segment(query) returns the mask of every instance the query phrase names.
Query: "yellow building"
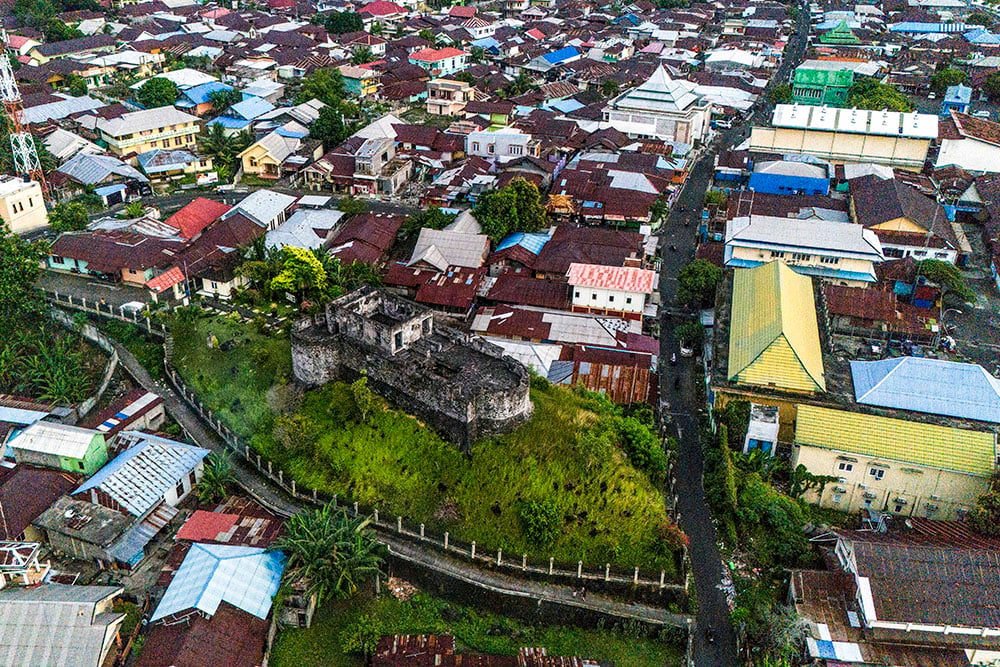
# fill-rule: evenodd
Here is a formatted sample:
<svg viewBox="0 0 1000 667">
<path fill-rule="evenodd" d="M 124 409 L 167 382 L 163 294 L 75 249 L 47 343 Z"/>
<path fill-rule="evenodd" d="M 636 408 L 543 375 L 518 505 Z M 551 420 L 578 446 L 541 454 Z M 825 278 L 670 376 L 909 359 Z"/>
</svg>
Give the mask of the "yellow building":
<svg viewBox="0 0 1000 667">
<path fill-rule="evenodd" d="M 806 500 L 830 508 L 851 512 L 867 508 L 902 515 L 947 520 L 959 519 L 972 507 L 979 495 L 987 492 L 996 464 L 996 435 L 990 433 L 799 404 L 791 463 L 793 468 L 801 464 L 813 474 L 835 476 L 837 481 L 826 485 L 821 495 L 814 491 L 807 493 Z"/>
<path fill-rule="evenodd" d="M 96 129 L 101 140 L 105 142 L 112 153 L 118 156 L 144 153 L 157 148 L 194 150 L 200 127 L 200 120 L 195 116 L 182 112 L 171 106 L 157 108 L 127 113 L 112 119 L 99 119 L 96 124 Z"/>
<path fill-rule="evenodd" d="M 39 183 L 32 181 L 25 181 L 17 177 L 3 176 L 0 179 L 0 219 L 14 234 L 22 234 L 45 228 L 48 224 L 47 214 Z"/>
</svg>

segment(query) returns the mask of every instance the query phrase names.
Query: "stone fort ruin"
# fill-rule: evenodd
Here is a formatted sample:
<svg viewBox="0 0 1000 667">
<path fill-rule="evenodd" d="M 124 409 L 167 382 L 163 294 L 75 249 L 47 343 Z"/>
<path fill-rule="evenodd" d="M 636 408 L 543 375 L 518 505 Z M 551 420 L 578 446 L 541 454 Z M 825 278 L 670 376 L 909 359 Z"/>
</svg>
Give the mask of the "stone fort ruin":
<svg viewBox="0 0 1000 667">
<path fill-rule="evenodd" d="M 292 331 L 292 357 L 294 377 L 311 388 L 334 380 L 353 381 L 366 371 L 370 388 L 397 406 L 423 420 L 449 440 L 466 450 L 478 439 L 506 432 L 531 417 L 528 371 L 519 363 L 503 356 L 501 349 L 483 340 L 436 323 L 431 310 L 385 291 L 366 286 L 326 304 L 325 312 L 298 322 Z"/>
</svg>

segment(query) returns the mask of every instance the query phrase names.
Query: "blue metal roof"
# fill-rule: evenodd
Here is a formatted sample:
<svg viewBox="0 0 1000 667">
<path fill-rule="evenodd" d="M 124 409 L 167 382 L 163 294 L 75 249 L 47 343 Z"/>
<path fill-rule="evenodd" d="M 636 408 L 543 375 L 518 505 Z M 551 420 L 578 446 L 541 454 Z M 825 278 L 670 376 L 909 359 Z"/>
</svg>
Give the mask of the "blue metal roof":
<svg viewBox="0 0 1000 667">
<path fill-rule="evenodd" d="M 992 33 L 987 28 L 977 28 L 963 34 L 963 37 L 968 41 L 973 44 L 993 45 L 1000 44 L 1000 36 Z"/>
<path fill-rule="evenodd" d="M 258 97 L 249 97 L 238 103 L 231 106 L 227 111 L 227 115 L 248 120 L 253 120 L 260 116 L 273 110 L 276 108 L 272 103 L 265 99 Z"/>
<path fill-rule="evenodd" d="M 215 613 L 220 603 L 224 601 L 261 619 L 267 618 L 284 570 L 286 557 L 282 552 L 253 547 L 196 543 L 191 547 L 150 620 L 155 621 L 180 612 L 197 609 L 210 616 Z"/>
<path fill-rule="evenodd" d="M 208 122 L 207 125 L 220 125 L 227 129 L 243 129 L 249 126 L 252 121 L 224 116 L 220 116 Z"/>
<path fill-rule="evenodd" d="M 510 235 L 502 240 L 497 247 L 497 251 L 503 250 L 514 246 L 519 245 L 535 255 L 539 254 L 546 243 L 551 239 L 551 235 L 544 233 L 522 233 L 518 232 Z"/>
<path fill-rule="evenodd" d="M 126 184 L 117 184 L 98 188 L 97 187 L 94 191 L 95 194 L 102 197 L 122 191 L 126 189 Z"/>
<path fill-rule="evenodd" d="M 553 102 L 545 106 L 563 113 L 569 113 L 584 107 L 585 105 L 572 98 L 562 100 Z"/>
<path fill-rule="evenodd" d="M 851 361 L 851 369 L 857 403 L 996 423 L 1000 423 L 1000 380 L 990 375 L 979 365 L 927 358 L 902 357 L 871 362 Z"/>
<path fill-rule="evenodd" d="M 194 104 L 203 104 L 209 102 L 209 97 L 213 92 L 222 91 L 232 91 L 233 87 L 216 81 L 211 81 L 188 89 L 182 92 L 182 96 L 188 99 Z"/>
<path fill-rule="evenodd" d="M 580 55 L 580 52 L 575 47 L 569 46 L 541 56 L 545 60 L 551 64 L 555 64 Z"/>
<path fill-rule="evenodd" d="M 961 84 L 958 84 L 953 86 L 949 86 L 946 90 L 944 102 L 968 104 L 971 100 L 972 92 L 972 88 Z"/>
<path fill-rule="evenodd" d="M 968 31 L 969 25 L 962 23 L 945 23 L 917 22 L 909 21 L 889 25 L 889 32 L 920 33 L 958 33 Z"/>
</svg>

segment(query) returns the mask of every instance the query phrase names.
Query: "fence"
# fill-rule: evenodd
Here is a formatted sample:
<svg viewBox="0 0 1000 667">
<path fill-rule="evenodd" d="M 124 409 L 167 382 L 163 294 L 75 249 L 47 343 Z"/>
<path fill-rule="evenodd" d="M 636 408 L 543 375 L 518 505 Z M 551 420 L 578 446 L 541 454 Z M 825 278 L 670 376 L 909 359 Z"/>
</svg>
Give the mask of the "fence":
<svg viewBox="0 0 1000 667">
<path fill-rule="evenodd" d="M 85 297 L 75 297 L 55 291 L 42 290 L 44 298 L 55 305 L 93 314 L 110 319 L 114 319 L 134 324 L 149 334 L 166 340 L 169 331 L 162 323 L 154 322 L 147 316 L 140 316 L 138 312 L 132 312 L 128 316 L 110 304 L 92 300 L 88 301 Z"/>
<path fill-rule="evenodd" d="M 109 353 L 109 360 L 104 370 L 101 381 L 95 393 L 77 405 L 76 410 L 78 418 L 84 417 L 95 407 L 107 389 L 114 373 L 118 366 L 119 358 L 118 354 L 110 340 L 94 327 L 89 325 L 79 327 L 69 315 L 56 308 L 51 308 L 49 316 L 67 329 L 80 334 L 85 338 L 93 342 Z"/>
<path fill-rule="evenodd" d="M 576 585 L 597 585 L 602 588 L 626 586 L 631 589 L 642 587 L 658 592 L 668 592 L 680 596 L 687 593 L 687 579 L 683 559 L 678 559 L 684 584 L 668 582 L 664 570 L 654 577 L 644 576 L 637 567 L 629 570 L 613 567 L 607 563 L 599 569 L 586 568 L 582 560 L 570 567 L 551 558 L 541 562 L 530 559 L 527 554 L 505 554 L 502 549 L 486 551 L 474 542 L 464 543 L 452 538 L 448 531 L 439 536 L 430 532 L 423 523 L 412 522 L 400 516 L 387 516 L 377 508 L 362 506 L 357 502 L 299 487 L 294 479 L 285 479 L 284 471 L 254 452 L 239 437 L 199 400 L 167 360 L 165 366 L 168 379 L 185 402 L 195 410 L 224 443 L 227 449 L 253 466 L 264 476 L 299 501 L 314 505 L 332 504 L 346 508 L 348 513 L 354 516 L 370 516 L 374 527 L 383 537 L 415 542 L 444 554 L 499 571 L 539 580 L 570 582 Z"/>
</svg>

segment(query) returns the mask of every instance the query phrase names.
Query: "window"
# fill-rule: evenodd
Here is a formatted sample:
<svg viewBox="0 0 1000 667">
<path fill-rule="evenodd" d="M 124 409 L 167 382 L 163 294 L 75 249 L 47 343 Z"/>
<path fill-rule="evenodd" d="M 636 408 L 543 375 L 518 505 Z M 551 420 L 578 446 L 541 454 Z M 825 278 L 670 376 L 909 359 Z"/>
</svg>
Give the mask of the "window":
<svg viewBox="0 0 1000 667">
<path fill-rule="evenodd" d="M 487 152 L 490 154 L 494 154 L 495 150 L 495 145 L 491 143 L 492 144 L 488 144 L 487 148 Z"/>
<path fill-rule="evenodd" d="M 901 513 L 903 510 L 903 505 L 899 503 L 895 504 L 894 512 L 897 513 Z"/>
<path fill-rule="evenodd" d="M 839 258 L 835 257 L 821 257 L 821 263 L 831 265 L 835 265 L 839 263 Z"/>
<path fill-rule="evenodd" d="M 178 146 L 182 145 L 183 141 L 183 137 L 175 137 L 174 142 L 174 146 Z"/>
<path fill-rule="evenodd" d="M 592 296 L 592 300 L 597 300 L 598 296 L 596 293 L 593 293 Z"/>
<path fill-rule="evenodd" d="M 65 262 L 64 258 L 63 258 L 59 256 L 53 256 L 51 259 L 52 263 L 56 263 L 61 264 Z"/>
<path fill-rule="evenodd" d="M 574 296 L 574 298 L 580 298 L 581 294 L 579 291 L 575 291 Z"/>
<path fill-rule="evenodd" d="M 523 146 L 519 145 L 511 145 L 509 148 L 509 155 L 523 155 Z"/>
<path fill-rule="evenodd" d="M 479 152 L 480 150 L 480 146 L 479 142 L 473 142 L 472 147 L 473 152 Z"/>
<path fill-rule="evenodd" d="M 849 472 L 853 471 L 853 464 L 844 462 L 840 462 L 838 465 L 838 470 L 840 471 Z"/>
<path fill-rule="evenodd" d="M 770 256 L 773 258 L 779 258 L 784 257 L 785 253 L 781 251 L 770 251 Z"/>
<path fill-rule="evenodd" d="M 78 462 L 78 467 L 81 471 L 85 470 L 85 464 L 82 460 Z"/>
<path fill-rule="evenodd" d="M 608 301 L 613 303 L 615 298 L 614 295 L 609 295 Z"/>
<path fill-rule="evenodd" d="M 832 502 L 834 503 L 838 503 L 838 504 L 842 502 L 842 494 L 838 493 L 834 493 L 832 497 Z"/>
<path fill-rule="evenodd" d="M 810 261 L 812 258 L 810 254 L 794 253 L 793 256 L 793 260 L 798 261 Z"/>
<path fill-rule="evenodd" d="M 403 345 L 403 340 L 401 331 L 394 334 L 394 348 L 401 348 Z"/>
<path fill-rule="evenodd" d="M 632 304 L 633 299 L 631 298 L 633 297 L 626 297 L 626 304 Z"/>
<path fill-rule="evenodd" d="M 175 488 L 175 493 L 178 498 L 182 497 L 184 493 L 184 487 L 183 480 L 179 480 Z"/>
<path fill-rule="evenodd" d="M 873 477 L 877 480 L 882 480 L 885 474 L 885 470 L 880 468 L 872 467 L 869 471 L 869 475 Z"/>
</svg>

